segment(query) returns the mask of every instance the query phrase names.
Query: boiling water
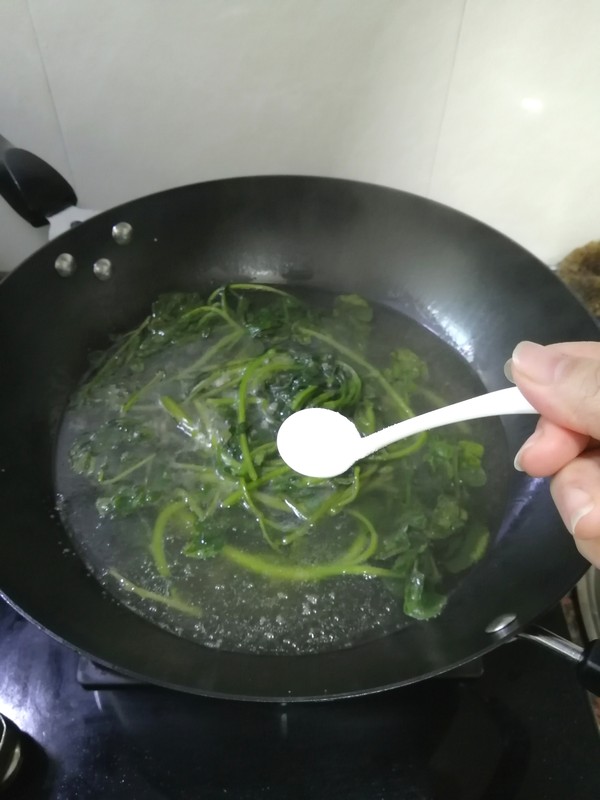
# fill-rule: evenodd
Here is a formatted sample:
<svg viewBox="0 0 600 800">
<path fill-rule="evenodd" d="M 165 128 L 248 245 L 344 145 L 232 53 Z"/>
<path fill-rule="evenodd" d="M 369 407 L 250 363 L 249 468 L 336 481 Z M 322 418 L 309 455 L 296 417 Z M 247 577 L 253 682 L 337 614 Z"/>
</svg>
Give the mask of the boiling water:
<svg viewBox="0 0 600 800">
<path fill-rule="evenodd" d="M 169 577 L 159 575 L 148 545 L 156 512 L 141 511 L 125 518 L 98 515 L 96 504 L 101 493 L 85 479 L 74 474 L 68 456 L 75 441 L 84 432 L 97 429 L 105 420 L 95 407 L 82 406 L 69 410 L 64 418 L 57 451 L 57 490 L 60 512 L 81 556 L 109 593 L 136 612 L 176 634 L 194 640 L 206 646 L 255 653 L 308 653 L 343 648 L 393 632 L 414 621 L 403 615 L 403 601 L 381 579 L 355 575 L 345 575 L 313 583 L 281 581 L 250 572 L 221 557 L 200 560 L 183 556 L 177 532 L 168 533 L 165 540 L 170 572 Z M 377 307 L 373 331 L 374 348 L 369 357 L 384 363 L 392 348 L 402 346 L 414 350 L 430 365 L 430 385 L 447 403 L 483 392 L 484 388 L 463 360 L 447 345 L 409 319 Z M 503 504 L 502 488 L 506 461 L 502 448 L 502 429 L 498 420 L 484 420 L 472 424 L 467 434 L 485 444 L 493 442 L 494 464 L 486 457 L 486 471 L 494 484 L 486 489 L 487 516 L 492 530 Z M 259 531 L 248 535 L 247 512 L 239 511 L 239 518 L 228 516 L 230 543 L 251 552 L 264 545 Z M 189 345 L 178 352 L 162 353 L 147 365 L 149 376 L 162 369 L 170 375 L 190 359 Z M 347 533 L 342 518 L 332 518 L 327 533 L 327 552 L 347 549 Z M 174 590 L 183 607 L 168 606 L 159 599 Z M 144 395 L 144 405 L 158 404 L 159 397 L 150 391 Z M 311 542 L 311 558 L 319 558 L 319 542 Z M 200 342 L 193 345 L 196 358 L 207 345 Z M 131 586 L 143 587 L 143 596 L 132 591 Z M 191 485 L 182 487 L 187 493 L 199 489 Z M 168 452 L 156 454 L 156 458 L 170 458 Z M 489 507 L 489 497 L 496 505 Z"/>
</svg>

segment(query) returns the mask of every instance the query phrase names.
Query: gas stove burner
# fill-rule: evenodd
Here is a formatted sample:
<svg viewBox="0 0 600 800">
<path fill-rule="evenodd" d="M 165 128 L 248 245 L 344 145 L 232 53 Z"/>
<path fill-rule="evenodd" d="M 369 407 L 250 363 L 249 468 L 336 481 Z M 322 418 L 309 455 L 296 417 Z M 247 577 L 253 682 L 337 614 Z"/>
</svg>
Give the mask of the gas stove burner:
<svg viewBox="0 0 600 800">
<path fill-rule="evenodd" d="M 22 765 L 14 747 L 3 751 L 1 774 L 16 777 L 5 794 L 0 784 L 0 797 L 10 800 L 68 800 L 82 796 L 125 800 L 153 797 L 157 800 L 186 800 L 200 795 L 206 800 L 228 797 L 244 800 L 306 796 L 314 800 L 390 800 L 412 796 L 424 800 L 479 800 L 486 798 L 565 800 L 597 800 L 600 795 L 600 741 L 588 700 L 570 665 L 523 641 L 499 648 L 447 676 L 372 695 L 315 703 L 257 703 L 199 696 L 139 684 L 79 656 L 25 620 L 0 600 L 0 710 L 19 727 Z M 540 622 L 563 636 L 568 633 L 559 607 Z M 3 742 L 14 742 L 15 725 L 8 724 L 9 736 Z"/>
</svg>

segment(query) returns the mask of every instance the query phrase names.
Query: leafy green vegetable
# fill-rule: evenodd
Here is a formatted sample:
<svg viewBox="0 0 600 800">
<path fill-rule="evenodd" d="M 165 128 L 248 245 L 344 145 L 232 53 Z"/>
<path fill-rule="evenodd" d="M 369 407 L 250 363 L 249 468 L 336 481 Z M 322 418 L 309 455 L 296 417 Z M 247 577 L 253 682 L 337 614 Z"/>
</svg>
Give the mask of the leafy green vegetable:
<svg viewBox="0 0 600 800">
<path fill-rule="evenodd" d="M 476 487 L 483 486 L 486 482 L 486 475 L 481 465 L 481 461 L 483 454 L 483 446 L 476 442 L 463 440 L 458 443 L 458 461 L 457 472 L 459 479 L 469 486 Z"/>
<path fill-rule="evenodd" d="M 451 543 L 451 547 L 445 552 L 444 563 L 444 568 L 451 573 L 458 573 L 464 571 L 481 559 L 487 548 L 489 540 L 489 531 L 480 523 L 474 523 L 466 529 L 462 535 L 454 539 Z"/>
<path fill-rule="evenodd" d="M 201 612 L 173 589 L 174 563 L 208 560 L 223 562 L 279 582 L 317 582 L 352 576 L 384 580 L 390 591 L 403 595 L 405 614 L 423 620 L 441 613 L 452 577 L 473 565 L 484 553 L 490 536 L 475 512 L 474 491 L 485 483 L 482 445 L 446 432 L 423 433 L 366 459 L 343 476 L 326 480 L 309 479 L 292 472 L 278 457 L 274 439 L 279 425 L 292 411 L 318 405 L 345 413 L 365 434 L 413 414 L 413 402 L 437 397 L 428 386 L 428 367 L 412 350 L 393 349 L 385 365 L 374 364 L 369 350 L 373 326 L 373 308 L 356 294 L 336 297 L 330 310 L 316 310 L 279 288 L 258 284 L 235 284 L 216 289 L 210 296 L 176 293 L 158 297 L 148 318 L 95 361 L 94 369 L 74 399 L 74 406 L 98 424 L 77 436 L 70 451 L 71 468 L 95 488 L 98 515 L 122 520 L 139 515 L 158 583 L 142 588 L 118 574 L 122 586 L 141 597 L 196 616 Z M 165 585 L 165 595 L 154 590 Z"/>
<path fill-rule="evenodd" d="M 438 593 L 433 586 L 435 582 L 427 572 L 421 570 L 420 560 L 416 559 L 408 579 L 404 595 L 404 610 L 407 615 L 422 620 L 437 616 L 443 608 L 446 600 L 445 596 Z"/>
</svg>

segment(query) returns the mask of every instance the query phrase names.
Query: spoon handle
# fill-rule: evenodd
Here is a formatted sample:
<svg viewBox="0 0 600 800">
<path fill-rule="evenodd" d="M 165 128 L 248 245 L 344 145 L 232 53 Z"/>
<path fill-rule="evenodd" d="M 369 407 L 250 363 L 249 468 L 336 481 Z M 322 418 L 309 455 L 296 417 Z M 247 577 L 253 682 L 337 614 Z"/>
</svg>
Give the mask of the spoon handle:
<svg viewBox="0 0 600 800">
<path fill-rule="evenodd" d="M 539 413 L 525 398 L 517 387 L 511 387 L 482 395 L 441 408 L 395 424 L 363 438 L 360 443 L 361 458 L 400 440 L 424 431 L 457 422 L 498 415 Z"/>
</svg>

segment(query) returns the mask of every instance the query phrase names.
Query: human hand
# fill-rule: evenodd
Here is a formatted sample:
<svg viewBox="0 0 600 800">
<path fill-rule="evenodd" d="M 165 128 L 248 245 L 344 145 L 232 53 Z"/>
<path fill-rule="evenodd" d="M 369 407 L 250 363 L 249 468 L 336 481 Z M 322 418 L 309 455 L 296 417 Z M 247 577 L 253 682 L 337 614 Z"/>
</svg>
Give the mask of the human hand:
<svg viewBox="0 0 600 800">
<path fill-rule="evenodd" d="M 600 568 L 600 342 L 574 342 L 543 346 L 529 342 L 521 342 L 515 349 L 505 368 L 507 375 L 541 414 L 535 431 L 523 445 L 515 458 L 515 467 L 535 477 L 553 476 L 550 485 L 552 497 L 567 528 L 574 536 L 578 550 L 591 563 Z"/>
</svg>

